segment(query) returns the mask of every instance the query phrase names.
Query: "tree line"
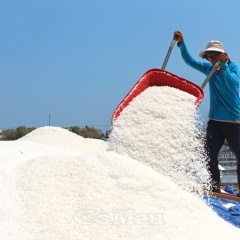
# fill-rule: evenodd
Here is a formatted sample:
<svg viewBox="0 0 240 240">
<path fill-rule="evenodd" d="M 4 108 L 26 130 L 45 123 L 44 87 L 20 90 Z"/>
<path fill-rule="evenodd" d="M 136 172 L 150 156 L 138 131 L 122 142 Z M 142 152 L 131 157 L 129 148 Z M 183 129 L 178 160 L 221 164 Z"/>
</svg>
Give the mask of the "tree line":
<svg viewBox="0 0 240 240">
<path fill-rule="evenodd" d="M 110 130 L 108 130 L 104 133 L 99 129 L 92 127 L 86 126 L 82 127 L 76 126 L 72 126 L 68 128 L 64 128 L 84 138 L 91 138 L 98 139 L 107 140 L 109 136 Z M 3 130 L 2 131 L 0 134 L 0 140 L 5 141 L 12 140 L 16 140 L 26 135 L 36 129 L 36 128 L 33 127 L 29 128 L 25 126 L 20 126 L 15 129 L 11 129 Z"/>
<path fill-rule="evenodd" d="M 104 133 L 99 129 L 92 127 L 86 126 L 82 127 L 76 126 L 72 126 L 68 128 L 64 128 L 84 138 L 89 138 L 107 140 L 109 137 L 109 133 L 110 135 L 111 130 L 108 130 Z M 2 132 L 0 132 L 0 141 L 16 140 L 26 135 L 37 128 L 33 128 L 35 127 L 28 128 L 25 126 L 20 126 L 15 129 L 12 129 L 2 130 Z M 205 140 L 205 136 L 201 134 L 197 137 L 203 140 Z M 228 146 L 228 143 L 226 139 L 225 138 L 224 145 Z"/>
</svg>

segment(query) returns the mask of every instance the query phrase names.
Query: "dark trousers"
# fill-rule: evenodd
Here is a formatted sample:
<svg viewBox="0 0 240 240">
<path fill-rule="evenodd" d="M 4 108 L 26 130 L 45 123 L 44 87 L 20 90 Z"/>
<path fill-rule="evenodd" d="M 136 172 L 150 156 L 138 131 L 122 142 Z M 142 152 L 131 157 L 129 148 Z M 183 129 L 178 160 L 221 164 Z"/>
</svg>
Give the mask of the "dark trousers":
<svg viewBox="0 0 240 240">
<path fill-rule="evenodd" d="M 237 161 L 237 171 L 238 185 L 240 188 L 240 124 L 224 122 L 209 120 L 208 122 L 206 140 L 206 144 L 205 146 L 208 153 L 208 158 L 209 156 L 208 162 L 210 173 L 213 181 L 219 182 L 220 184 L 220 172 L 218 166 L 218 155 L 220 150 L 223 145 L 225 139 L 225 137 L 227 141 L 232 152 L 236 155 Z"/>
</svg>

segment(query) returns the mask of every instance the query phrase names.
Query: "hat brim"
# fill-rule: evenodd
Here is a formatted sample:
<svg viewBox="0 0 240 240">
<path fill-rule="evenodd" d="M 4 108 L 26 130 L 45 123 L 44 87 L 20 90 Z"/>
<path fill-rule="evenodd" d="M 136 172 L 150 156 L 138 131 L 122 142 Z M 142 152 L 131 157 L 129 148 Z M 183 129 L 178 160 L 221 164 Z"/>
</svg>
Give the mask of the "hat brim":
<svg viewBox="0 0 240 240">
<path fill-rule="evenodd" d="M 205 52 L 214 51 L 224 53 L 224 50 L 220 50 L 219 48 L 218 48 L 213 47 L 209 48 L 199 53 L 199 55 L 201 58 L 207 53 Z"/>
</svg>

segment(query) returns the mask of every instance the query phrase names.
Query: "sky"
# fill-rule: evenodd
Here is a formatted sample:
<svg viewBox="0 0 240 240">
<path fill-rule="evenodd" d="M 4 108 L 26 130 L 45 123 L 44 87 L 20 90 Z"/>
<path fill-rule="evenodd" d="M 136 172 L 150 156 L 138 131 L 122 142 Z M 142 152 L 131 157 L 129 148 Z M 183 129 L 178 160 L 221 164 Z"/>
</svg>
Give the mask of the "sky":
<svg viewBox="0 0 240 240">
<path fill-rule="evenodd" d="M 205 0 L 166 1 L 156 0 L 91 0 L 87 1 L 79 0 L 0 0 L 0 84 L 1 90 L 0 113 L 0 129 L 15 128 L 19 126 L 38 127 L 49 125 L 62 127 L 79 126 L 91 126 L 105 131 L 111 128 L 111 118 L 115 109 L 128 92 L 146 71 L 153 68 L 161 68 L 172 39 L 175 30 L 179 30 L 183 33 L 184 39 L 192 56 L 199 59 L 198 53 L 205 49 L 207 43 L 211 40 L 218 40 L 222 41 L 231 60 L 240 64 L 240 31 L 238 31 L 240 0 L 233 0 L 225 1 L 221 0 L 217 2 Z M 182 61 L 179 48 L 175 45 L 165 70 L 200 85 L 205 80 L 206 76 L 189 67 Z M 208 84 L 204 89 L 204 98 L 198 109 L 202 117 L 206 122 L 209 106 Z"/>
</svg>

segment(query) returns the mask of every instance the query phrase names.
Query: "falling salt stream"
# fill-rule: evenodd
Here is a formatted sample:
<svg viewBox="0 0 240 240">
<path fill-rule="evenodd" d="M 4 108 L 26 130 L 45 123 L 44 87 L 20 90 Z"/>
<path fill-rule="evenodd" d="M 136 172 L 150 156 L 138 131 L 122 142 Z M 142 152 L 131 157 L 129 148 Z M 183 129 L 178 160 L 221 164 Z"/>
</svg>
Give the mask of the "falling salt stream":
<svg viewBox="0 0 240 240">
<path fill-rule="evenodd" d="M 200 131 L 196 126 L 198 120 L 193 97 L 180 90 L 162 87 L 153 87 L 146 90 L 132 101 L 130 105 L 123 111 L 114 124 L 109 142 L 105 142 L 101 140 L 85 139 L 60 127 L 40 127 L 17 141 L 0 141 L 0 188 L 1 192 L 0 201 L 0 239 L 9 240 L 91 240 L 146 239 L 150 240 L 157 239 L 191 240 L 214 239 L 222 240 L 229 239 L 240 239 L 240 230 L 218 216 L 196 193 L 208 180 L 208 176 L 203 159 L 204 153 L 201 140 L 196 137 Z"/>
<path fill-rule="evenodd" d="M 149 165 L 187 190 L 202 192 L 203 186 L 208 185 L 209 175 L 206 169 L 206 160 L 203 143 L 200 130 L 201 124 L 199 115 L 195 105 L 196 97 L 187 93 L 171 87 L 166 86 L 164 87 L 149 87 L 136 98 L 129 105 L 122 113 L 115 123 L 113 129 L 109 142 L 109 149 L 131 157 Z"/>
</svg>

